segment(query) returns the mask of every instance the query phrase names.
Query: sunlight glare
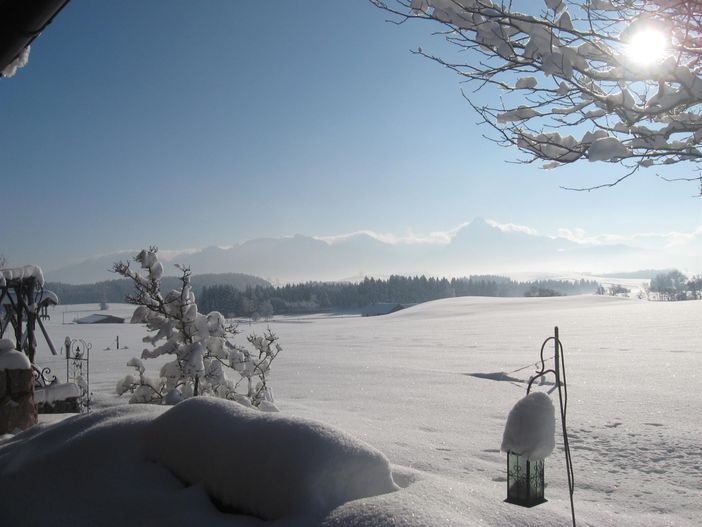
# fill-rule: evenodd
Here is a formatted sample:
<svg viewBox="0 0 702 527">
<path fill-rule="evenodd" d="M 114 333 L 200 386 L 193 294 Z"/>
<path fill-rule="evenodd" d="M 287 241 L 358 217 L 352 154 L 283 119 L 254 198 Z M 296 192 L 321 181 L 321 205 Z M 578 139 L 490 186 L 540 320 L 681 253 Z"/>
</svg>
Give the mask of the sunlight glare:
<svg viewBox="0 0 702 527">
<path fill-rule="evenodd" d="M 657 63 L 664 57 L 666 50 L 666 36 L 662 31 L 652 28 L 646 28 L 634 33 L 629 40 L 626 50 L 626 54 L 631 61 L 639 65 L 646 66 Z"/>
</svg>

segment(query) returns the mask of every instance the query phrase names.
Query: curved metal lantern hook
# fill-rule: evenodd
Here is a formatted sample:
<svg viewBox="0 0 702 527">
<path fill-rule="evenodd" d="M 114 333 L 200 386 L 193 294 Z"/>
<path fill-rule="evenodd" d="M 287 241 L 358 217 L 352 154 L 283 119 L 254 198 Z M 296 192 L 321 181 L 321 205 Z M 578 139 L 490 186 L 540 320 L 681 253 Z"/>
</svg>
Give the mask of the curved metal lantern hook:
<svg viewBox="0 0 702 527">
<path fill-rule="evenodd" d="M 573 527 L 576 527 L 576 523 L 573 494 L 574 494 L 574 480 L 573 469 L 566 423 L 567 405 L 567 387 L 565 365 L 563 354 L 563 346 L 560 340 L 558 327 L 554 327 L 554 335 L 545 339 L 541 346 L 540 355 L 541 368 L 536 373 L 530 380 L 527 387 L 527 395 L 529 394 L 535 380 L 544 376 L 550 373 L 554 374 L 556 381 L 555 389 L 558 391 L 560 416 L 563 438 L 570 502 L 572 521 Z M 555 353 L 554 360 L 555 365 L 553 369 L 546 369 L 544 355 L 544 351 L 547 344 L 553 340 Z"/>
<path fill-rule="evenodd" d="M 560 374 L 560 356 L 563 351 L 563 347 L 559 337 L 559 332 L 558 327 L 554 327 L 554 335 L 545 339 L 541 346 L 540 355 L 541 369 L 537 371 L 535 375 L 531 377 L 527 387 L 527 395 L 529 394 L 533 384 L 536 379 L 543 377 L 549 373 L 553 373 L 556 379 L 556 387 L 559 387 L 561 383 Z M 544 355 L 544 351 L 547 344 L 552 341 L 554 342 L 554 349 L 555 353 L 554 360 L 555 365 L 554 369 L 546 369 Z"/>
</svg>

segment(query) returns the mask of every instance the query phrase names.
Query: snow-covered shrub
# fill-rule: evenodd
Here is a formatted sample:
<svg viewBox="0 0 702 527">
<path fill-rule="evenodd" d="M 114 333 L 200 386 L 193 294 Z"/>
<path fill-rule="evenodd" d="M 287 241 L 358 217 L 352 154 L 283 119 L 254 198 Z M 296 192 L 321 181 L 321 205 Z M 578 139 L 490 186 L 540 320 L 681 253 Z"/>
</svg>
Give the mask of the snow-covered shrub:
<svg viewBox="0 0 702 527">
<path fill-rule="evenodd" d="M 131 318 L 131 323 L 144 323 L 153 334 L 142 339 L 152 347 L 144 349 L 140 358 L 132 358 L 126 365 L 135 368 L 137 375 L 128 375 L 117 383 L 116 392 L 120 395 L 131 392 L 131 403 L 157 403 L 174 404 L 190 396 L 209 395 L 232 400 L 267 411 L 277 411 L 267 379 L 273 361 L 282 349 L 275 334 L 268 329 L 262 336 L 253 334 L 247 338 L 251 348 L 237 345 L 230 341 L 237 333 L 235 325 L 229 324 L 219 312 L 213 311 L 206 315 L 199 312 L 191 284 L 191 270 L 186 267 L 178 267 L 181 271 L 181 287 L 162 295 L 160 285 L 164 269 L 157 255 L 157 248 L 143 249 L 134 259 L 146 272 L 142 274 L 132 269 L 128 263 L 119 262 L 114 265 L 113 271 L 132 280 L 137 292 L 126 298 L 128 302 L 137 306 Z M 146 376 L 143 360 L 165 355 L 173 355 L 173 360 L 164 364 L 156 378 Z"/>
</svg>

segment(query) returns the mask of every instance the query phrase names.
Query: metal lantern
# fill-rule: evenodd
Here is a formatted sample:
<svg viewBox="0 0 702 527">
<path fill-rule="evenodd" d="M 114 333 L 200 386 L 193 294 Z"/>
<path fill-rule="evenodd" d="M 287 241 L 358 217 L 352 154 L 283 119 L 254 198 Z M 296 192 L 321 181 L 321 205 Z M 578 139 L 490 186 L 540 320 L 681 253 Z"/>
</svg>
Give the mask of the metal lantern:
<svg viewBox="0 0 702 527">
<path fill-rule="evenodd" d="M 519 505 L 526 507 L 532 507 L 548 501 L 544 498 L 544 460 L 531 460 L 518 454 L 512 452 L 508 452 L 507 457 L 507 497 L 506 502 Z"/>
<path fill-rule="evenodd" d="M 547 501 L 544 496 L 545 481 L 544 476 L 544 459 L 530 459 L 525 455 L 511 451 L 508 447 L 507 458 L 507 497 L 506 502 L 526 507 L 532 507 Z M 553 374 L 555 378 L 555 388 L 558 392 L 560 407 L 564 446 L 573 520 L 575 526 L 575 516 L 572 496 L 574 488 L 571 459 L 565 420 L 567 401 L 567 395 L 565 377 L 565 366 L 563 358 L 563 350 L 557 326 L 553 336 L 546 339 L 541 346 L 540 357 L 541 367 L 530 380 L 527 387 L 527 397 L 535 381 L 549 374 Z M 544 351 L 547 344 L 553 340 L 554 345 L 554 369 L 547 369 L 545 364 Z M 532 426 L 539 426 L 535 422 Z"/>
</svg>

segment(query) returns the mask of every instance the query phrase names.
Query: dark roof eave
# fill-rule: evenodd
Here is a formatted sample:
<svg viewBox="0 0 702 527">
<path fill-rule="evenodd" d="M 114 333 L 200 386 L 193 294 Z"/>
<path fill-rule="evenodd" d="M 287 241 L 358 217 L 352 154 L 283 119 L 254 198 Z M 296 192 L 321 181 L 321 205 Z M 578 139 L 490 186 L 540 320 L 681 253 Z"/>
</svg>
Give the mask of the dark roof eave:
<svg viewBox="0 0 702 527">
<path fill-rule="evenodd" d="M 65 6 L 70 0 L 0 0 L 0 72 L 4 69 L 50 24 L 54 18 Z"/>
</svg>

